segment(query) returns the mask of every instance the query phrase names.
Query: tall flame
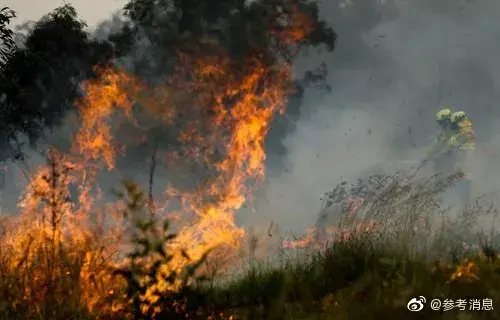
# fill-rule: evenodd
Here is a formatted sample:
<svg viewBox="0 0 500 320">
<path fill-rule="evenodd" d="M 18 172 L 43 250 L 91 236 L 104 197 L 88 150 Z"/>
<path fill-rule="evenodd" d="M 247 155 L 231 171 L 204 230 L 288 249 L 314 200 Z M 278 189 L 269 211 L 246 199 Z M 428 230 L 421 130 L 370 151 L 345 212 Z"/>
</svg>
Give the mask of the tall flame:
<svg viewBox="0 0 500 320">
<path fill-rule="evenodd" d="M 275 113 L 282 111 L 286 101 L 285 97 L 289 80 L 289 71 L 283 71 L 277 76 L 270 76 L 275 71 L 266 69 L 260 62 L 254 61 L 248 73 L 241 78 L 231 73 L 231 63 L 224 61 L 201 64 L 193 72 L 201 90 L 213 97 L 213 132 L 218 135 L 225 132 L 224 141 L 225 153 L 222 159 L 214 163 L 215 177 L 194 194 L 181 194 L 185 211 L 193 211 L 198 217 L 196 223 L 181 229 L 175 246 L 188 249 L 188 254 L 193 258 L 198 260 L 206 250 L 222 245 L 237 246 L 240 237 L 245 233 L 234 224 L 234 214 L 244 203 L 255 184 L 264 179 L 264 162 L 265 158 L 264 141 L 270 122 Z M 209 81 L 215 77 L 224 79 L 228 85 L 224 87 L 216 86 L 217 81 Z M 229 109 L 225 104 L 227 100 L 235 101 Z M 191 134 L 196 141 L 201 142 L 196 132 Z M 170 195 L 176 194 L 170 190 Z M 211 199 L 208 203 L 205 199 Z"/>
<path fill-rule="evenodd" d="M 179 137 L 187 152 L 196 147 L 198 159 L 208 166 L 208 178 L 193 191 L 184 191 L 165 185 L 167 199 L 181 199 L 182 211 L 156 212 L 160 217 L 183 217 L 177 226 L 177 236 L 168 248 L 169 252 L 179 252 L 169 264 L 162 267 L 165 273 L 182 271 L 188 262 L 180 252 L 186 253 L 192 261 L 199 260 L 208 250 L 237 250 L 245 231 L 235 225 L 234 217 L 252 191 L 265 176 L 264 163 L 265 158 L 264 141 L 271 121 L 276 113 L 283 111 L 290 88 L 291 73 L 290 68 L 271 69 L 255 58 L 247 63 L 244 72 L 234 73 L 235 65 L 228 59 L 215 59 L 191 60 L 184 59 L 184 63 L 189 65 L 190 75 L 186 79 L 195 85 L 186 87 L 197 92 L 196 99 L 190 100 L 181 108 L 202 115 L 185 123 Z M 83 123 L 75 140 L 75 149 L 87 160 L 103 159 L 108 168 L 114 168 L 115 157 L 125 149 L 117 149 L 111 131 L 110 119 L 120 111 L 124 116 L 140 126 L 132 111 L 134 103 L 150 110 L 159 110 L 150 107 L 151 102 L 140 98 L 146 92 L 158 92 L 168 90 L 164 88 L 147 88 L 129 74 L 119 70 L 103 70 L 101 79 L 89 81 L 83 85 L 87 96 L 79 104 Z M 159 283 L 150 290 L 174 290 L 178 284 Z M 167 99 L 163 109 L 171 109 L 176 105 Z M 145 298 L 156 299 L 151 295 Z"/>
<path fill-rule="evenodd" d="M 9 230 L 9 237 L 2 236 L 2 246 L 18 253 L 11 262 L 12 270 L 25 261 L 22 254 L 32 246 L 26 231 L 35 236 L 35 231 L 43 235 L 37 238 L 43 243 L 50 232 L 45 224 L 46 216 L 52 215 L 52 234 L 69 248 L 87 245 L 89 239 L 101 233 L 106 225 L 110 230 L 110 220 L 117 219 L 116 227 L 106 238 L 108 248 L 116 248 L 108 243 L 114 240 L 119 244 L 125 231 L 116 215 L 117 206 L 96 208 L 93 201 L 100 196 L 94 193 L 96 175 L 103 169 L 116 170 L 117 158 L 126 154 L 126 144 L 121 141 L 120 127 L 125 121 L 142 134 L 136 140 L 142 140 L 152 126 L 163 125 L 176 133 L 183 149 L 171 154 L 183 162 L 194 161 L 204 165 L 207 177 L 191 191 L 165 185 L 164 199 L 154 199 L 165 204 L 155 207 L 155 216 L 175 222 L 177 236 L 166 248 L 169 252 L 178 253 L 167 265 L 162 266 L 164 272 L 180 271 L 190 262 L 185 259 L 185 254 L 195 261 L 211 250 L 227 253 L 237 252 L 246 232 L 235 224 L 235 215 L 265 176 L 265 138 L 273 117 L 284 110 L 287 96 L 292 88 L 292 67 L 282 59 L 278 59 L 269 66 L 261 55 L 236 62 L 231 60 L 227 54 L 217 49 L 212 55 L 202 56 L 179 54 L 179 64 L 173 77 L 161 85 L 149 85 L 124 70 L 112 67 L 97 69 L 97 77 L 83 83 L 84 98 L 77 101 L 79 120 L 71 151 L 66 154 L 54 151 L 63 174 L 55 174 L 55 166 L 42 166 L 29 184 L 21 204 L 25 220 L 34 220 L 29 229 L 20 226 Z M 90 311 L 103 308 L 101 297 L 96 297 L 97 293 L 106 296 L 124 294 L 107 273 L 103 275 L 95 266 L 112 262 L 97 247 L 95 242 L 86 252 L 74 252 L 84 257 L 73 260 L 77 266 L 68 274 L 62 266 L 58 272 L 69 277 L 71 272 L 76 272 L 83 286 L 80 296 Z M 278 51 L 290 45 L 297 45 L 314 28 L 296 7 L 291 9 L 284 27 L 270 31 Z M 167 283 L 160 281 L 143 298 L 154 303 L 153 291 L 177 290 L 179 283 Z M 79 185 L 79 198 L 71 200 L 70 184 Z M 36 264 L 38 251 L 26 258 L 31 260 L 30 268 Z M 181 209 L 174 210 L 171 205 L 173 199 L 180 200 Z M 89 227 L 95 216 L 101 217 L 97 227 Z M 97 276 L 103 284 L 97 290 L 94 284 Z M 102 218 L 102 213 L 112 215 L 112 219 Z M 32 281 L 44 275 L 35 272 Z M 116 310 L 121 307 L 114 305 L 110 309 Z M 46 263 L 53 268 L 49 258 Z M 35 294 L 33 289 L 25 294 Z M 39 302 L 45 297 L 40 295 Z"/>
<path fill-rule="evenodd" d="M 119 152 L 112 136 L 109 121 L 114 112 L 114 108 L 120 108 L 129 119 L 132 118 L 131 109 L 133 102 L 124 87 L 130 88 L 131 84 L 135 90 L 136 85 L 133 78 L 124 73 L 113 72 L 110 70 L 102 70 L 98 80 L 91 80 L 84 83 L 82 88 L 87 96 L 80 103 L 81 126 L 79 133 L 76 137 L 76 148 L 80 154 L 84 156 L 86 161 L 102 159 L 110 169 L 114 168 L 114 163 L 117 152 Z"/>
</svg>

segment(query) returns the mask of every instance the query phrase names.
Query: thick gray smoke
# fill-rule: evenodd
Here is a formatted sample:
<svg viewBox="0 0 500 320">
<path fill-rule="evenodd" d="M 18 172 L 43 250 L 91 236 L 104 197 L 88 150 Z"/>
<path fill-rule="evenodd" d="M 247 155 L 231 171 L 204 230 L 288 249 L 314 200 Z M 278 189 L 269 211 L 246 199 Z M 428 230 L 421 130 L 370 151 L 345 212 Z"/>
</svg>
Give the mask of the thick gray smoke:
<svg viewBox="0 0 500 320">
<path fill-rule="evenodd" d="M 324 192 L 333 189 L 342 179 L 350 181 L 379 164 L 387 171 L 411 161 L 417 161 L 425 155 L 425 149 L 438 133 L 434 120 L 435 114 L 443 104 L 466 112 L 473 122 L 478 142 L 478 159 L 475 165 L 473 192 L 477 194 L 498 190 L 500 184 L 494 172 L 498 161 L 496 157 L 500 139 L 499 119 L 500 109 L 495 106 L 499 100 L 500 64 L 498 53 L 500 46 L 500 2 L 491 0 L 461 1 L 430 1 L 412 0 L 392 2 L 386 1 L 353 1 L 348 2 L 328 1 L 322 4 L 322 15 L 336 27 L 339 34 L 337 50 L 330 56 L 321 56 L 328 64 L 330 72 L 329 83 L 334 87 L 330 94 L 319 99 L 313 93 L 308 97 L 305 107 L 308 111 L 297 124 L 297 130 L 286 138 L 287 153 L 286 158 L 287 165 L 279 176 L 272 175 L 255 214 L 242 216 L 242 220 L 265 224 L 271 220 L 287 228 L 304 228 L 314 224 L 321 205 L 320 198 Z M 299 65 L 299 70 L 318 60 L 317 55 L 303 58 Z"/>
</svg>

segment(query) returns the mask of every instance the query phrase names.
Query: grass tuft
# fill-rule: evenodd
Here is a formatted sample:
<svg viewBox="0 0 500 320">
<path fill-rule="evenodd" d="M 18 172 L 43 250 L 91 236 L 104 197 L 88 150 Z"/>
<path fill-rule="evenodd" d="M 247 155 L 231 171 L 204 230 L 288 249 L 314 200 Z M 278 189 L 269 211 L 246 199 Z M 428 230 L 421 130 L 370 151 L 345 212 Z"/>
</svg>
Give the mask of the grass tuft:
<svg viewBox="0 0 500 320">
<path fill-rule="evenodd" d="M 421 178 L 398 175 L 373 180 L 370 188 L 365 189 L 363 204 L 353 213 L 352 206 L 336 206 L 335 201 L 341 203 L 346 199 L 333 200 L 326 206 L 318 226 L 334 230 L 329 243 L 318 250 L 280 248 L 279 263 L 254 258 L 230 279 L 217 277 L 209 265 L 210 252 L 198 261 L 189 261 L 182 270 L 164 268 L 176 253 L 168 251 L 168 243 L 176 238 L 168 223 L 161 223 L 148 214 L 148 201 L 137 185 L 128 182 L 123 193 L 123 216 L 134 221 L 128 232 L 132 240 L 125 263 L 117 265 L 109 254 L 110 245 L 98 231 L 67 235 L 64 227 L 70 211 L 62 211 L 66 204 L 64 189 L 66 170 L 53 166 L 44 179 L 46 185 L 60 191 L 34 193 L 44 205 L 24 214 L 29 223 L 2 222 L 0 254 L 0 303 L 0 319 L 284 319 L 377 319 L 384 318 L 469 319 L 500 319 L 500 270 L 498 233 L 481 229 L 481 224 L 493 225 L 494 211 L 486 199 L 479 199 L 461 214 L 454 213 L 439 201 L 439 196 L 453 185 L 461 176 Z M 432 311 L 428 305 L 433 298 L 455 303 L 455 307 L 448 311 Z M 406 308 L 410 299 L 421 296 L 428 300 L 422 312 L 411 312 Z M 476 298 L 481 303 L 491 298 L 493 310 L 468 310 Z M 467 304 L 461 312 L 462 300 Z M 330 220 L 338 219 L 333 226 Z"/>
</svg>

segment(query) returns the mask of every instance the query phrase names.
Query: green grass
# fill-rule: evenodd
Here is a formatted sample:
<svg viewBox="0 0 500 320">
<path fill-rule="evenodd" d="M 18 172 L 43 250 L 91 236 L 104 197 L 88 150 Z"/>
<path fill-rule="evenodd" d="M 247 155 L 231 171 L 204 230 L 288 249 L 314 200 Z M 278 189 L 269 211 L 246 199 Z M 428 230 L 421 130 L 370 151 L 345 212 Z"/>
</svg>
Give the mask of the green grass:
<svg viewBox="0 0 500 320">
<path fill-rule="evenodd" d="M 204 296 L 203 303 L 216 310 L 233 312 L 236 319 L 370 319 L 392 318 L 467 319 L 491 319 L 500 318 L 499 311 L 432 311 L 428 305 L 422 312 L 409 312 L 406 305 L 412 297 L 425 296 L 428 304 L 433 299 L 492 299 L 495 309 L 495 302 L 500 300 L 500 265 L 496 251 L 497 234 L 484 228 L 496 218 L 495 211 L 486 197 L 478 198 L 474 205 L 467 208 L 464 215 L 450 220 L 452 213 L 437 200 L 439 195 L 453 186 L 462 174 L 457 174 L 444 177 L 412 178 L 397 175 L 381 180 L 384 185 L 354 218 L 344 219 L 339 223 L 355 227 L 359 221 L 376 221 L 380 227 L 373 233 L 355 233 L 346 241 L 336 241 L 323 251 L 311 253 L 300 249 L 277 266 L 255 263 L 241 276 L 226 284 L 201 290 Z M 471 274 L 452 279 L 452 275 L 468 260 L 474 263 Z M 481 224 L 486 219 L 491 222 Z"/>
<path fill-rule="evenodd" d="M 480 312 L 462 312 L 450 311 L 442 313 L 425 308 L 422 312 L 412 313 L 407 310 L 407 303 L 412 297 L 425 296 L 430 302 L 431 298 L 450 299 L 473 298 L 490 298 L 497 302 L 500 297 L 500 264 L 495 258 L 487 259 L 481 253 L 467 255 L 476 263 L 474 271 L 479 279 L 462 277 L 450 282 L 452 275 L 461 261 L 454 262 L 443 260 L 430 261 L 423 257 L 411 256 L 406 252 L 394 249 L 389 246 L 378 246 L 365 240 L 359 239 L 331 246 L 326 252 L 314 254 L 307 262 L 290 262 L 278 268 L 252 267 L 243 277 L 224 286 L 205 291 L 211 304 L 218 310 L 234 310 L 237 319 L 379 319 L 384 317 L 446 319 L 455 319 L 466 314 L 472 319 L 493 319 L 499 316 L 498 311 Z"/>
</svg>

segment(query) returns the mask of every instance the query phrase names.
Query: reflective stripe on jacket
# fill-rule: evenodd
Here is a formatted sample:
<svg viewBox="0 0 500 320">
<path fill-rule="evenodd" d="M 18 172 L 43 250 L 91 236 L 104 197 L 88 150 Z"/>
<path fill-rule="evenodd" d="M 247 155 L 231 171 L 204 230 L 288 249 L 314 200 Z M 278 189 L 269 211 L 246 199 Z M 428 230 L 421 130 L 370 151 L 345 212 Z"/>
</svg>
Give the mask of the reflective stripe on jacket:
<svg viewBox="0 0 500 320">
<path fill-rule="evenodd" d="M 450 146 L 456 149 L 461 150 L 475 150 L 476 144 L 475 134 L 472 127 L 472 123 L 468 119 L 464 119 L 459 123 L 457 124 L 458 128 L 457 131 L 452 134 L 449 140 Z"/>
</svg>

